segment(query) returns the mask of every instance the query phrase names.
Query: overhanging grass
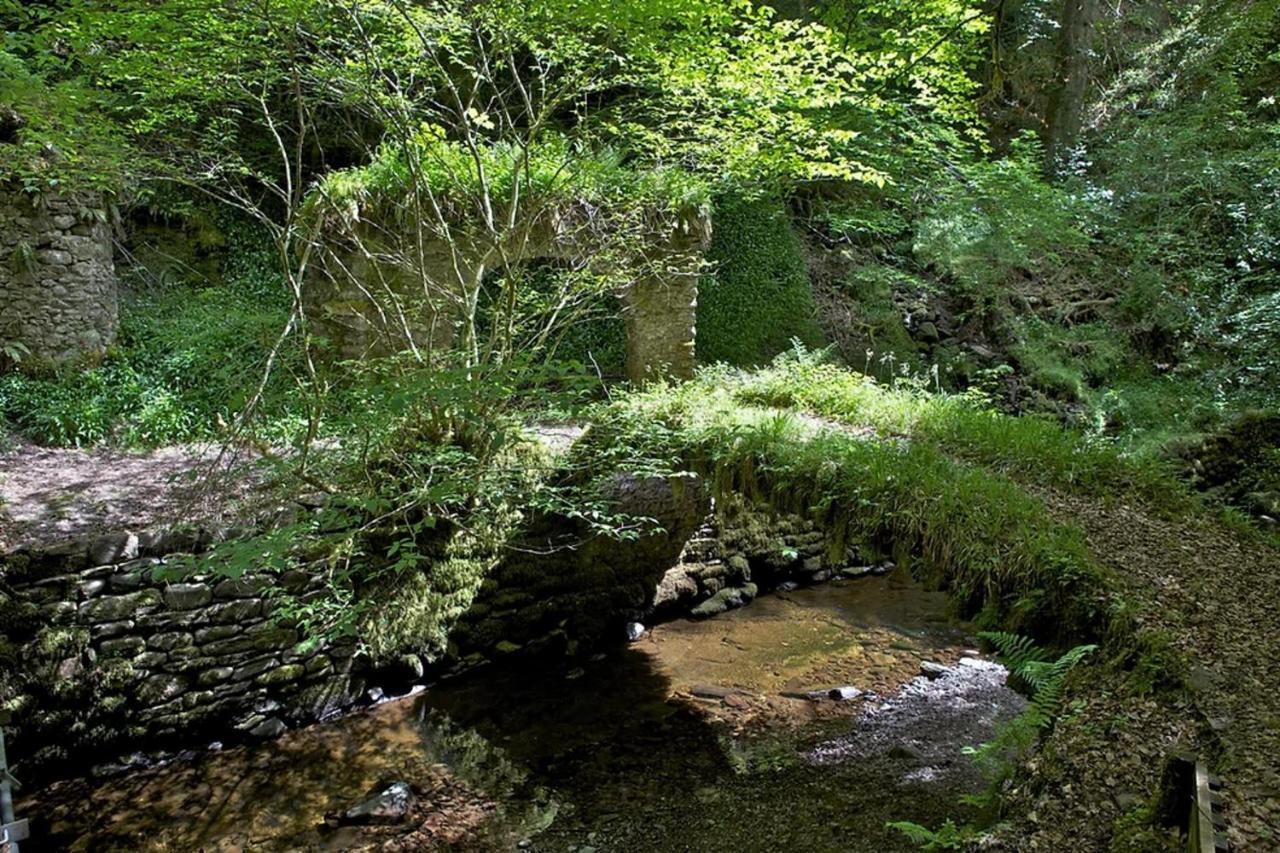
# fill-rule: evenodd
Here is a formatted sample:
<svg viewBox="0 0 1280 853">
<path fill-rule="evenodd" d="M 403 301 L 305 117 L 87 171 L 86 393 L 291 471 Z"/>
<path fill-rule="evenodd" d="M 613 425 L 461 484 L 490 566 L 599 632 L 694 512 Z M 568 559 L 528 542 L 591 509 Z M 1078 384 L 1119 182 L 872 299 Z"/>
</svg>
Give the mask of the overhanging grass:
<svg viewBox="0 0 1280 853">
<path fill-rule="evenodd" d="M 973 398 L 962 395 L 931 394 L 914 389 L 890 389 L 867 378 L 832 365 L 794 358 L 778 362 L 757 374 L 723 378 L 741 401 L 805 410 L 850 426 L 871 428 L 883 435 L 901 436 L 916 444 L 931 444 L 948 455 L 1004 473 L 1018 480 L 1099 496 L 1135 495 L 1158 507 L 1168 509 L 1188 509 L 1195 500 L 1167 466 L 1155 459 L 1124 454 L 1114 445 L 1061 428 L 1055 421 L 1027 417 L 1015 418 L 990 411 Z"/>
<path fill-rule="evenodd" d="M 1108 572 L 1092 559 L 1081 531 L 1050 520 L 1040 501 L 1000 474 L 955 459 L 930 443 L 868 437 L 789 413 L 742 405 L 744 383 L 724 372 L 712 372 L 681 388 L 660 388 L 630 396 L 595 412 L 594 447 L 609 447 L 613 466 L 674 459 L 709 480 L 718 495 L 736 494 L 815 519 L 826 529 L 830 550 L 839 556 L 849 544 L 866 543 L 892 552 L 922 580 L 949 590 L 962 611 L 984 625 L 1022 632 L 1055 644 L 1068 644 L 1109 634 L 1111 614 L 1119 612 Z M 907 427 L 904 408 L 879 409 L 881 427 L 892 420 Z M 626 460 L 618 448 L 628 448 L 632 457 Z"/>
</svg>

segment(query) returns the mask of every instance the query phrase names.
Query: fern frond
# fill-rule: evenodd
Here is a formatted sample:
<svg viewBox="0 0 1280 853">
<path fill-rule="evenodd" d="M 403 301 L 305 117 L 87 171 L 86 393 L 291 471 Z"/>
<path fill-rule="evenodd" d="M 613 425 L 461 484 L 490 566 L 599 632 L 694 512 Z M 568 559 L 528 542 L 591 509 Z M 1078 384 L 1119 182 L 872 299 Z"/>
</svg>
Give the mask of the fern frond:
<svg viewBox="0 0 1280 853">
<path fill-rule="evenodd" d="M 978 635 L 993 645 L 1012 675 L 1030 687 L 1031 701 L 1024 713 L 1025 722 L 1034 727 L 1042 728 L 1048 725 L 1056 715 L 1060 705 L 1062 688 L 1066 675 L 1085 657 L 1097 648 L 1092 644 L 1076 646 L 1054 660 L 1046 660 L 1047 653 L 1028 637 L 1005 632 L 982 632 Z"/>
<path fill-rule="evenodd" d="M 1007 632 L 989 632 L 979 632 L 979 637 L 991 643 L 1008 668 L 1016 674 L 1026 664 L 1044 660 L 1045 652 L 1029 637 Z"/>
<path fill-rule="evenodd" d="M 925 826 L 908 821 L 899 821 L 886 823 L 887 827 L 902 833 L 912 844 L 923 845 L 933 842 L 936 837 L 936 833 Z"/>
</svg>

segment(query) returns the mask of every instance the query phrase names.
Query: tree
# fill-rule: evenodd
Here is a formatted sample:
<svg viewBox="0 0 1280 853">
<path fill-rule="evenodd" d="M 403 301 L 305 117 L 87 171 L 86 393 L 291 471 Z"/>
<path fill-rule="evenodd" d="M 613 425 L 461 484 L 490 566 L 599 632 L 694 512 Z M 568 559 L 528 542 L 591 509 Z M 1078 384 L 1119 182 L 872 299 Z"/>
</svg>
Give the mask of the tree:
<svg viewBox="0 0 1280 853">
<path fill-rule="evenodd" d="M 1081 131 L 1093 56 L 1094 27 L 1099 12 L 1097 0 L 1063 0 L 1056 57 L 1056 73 L 1048 98 L 1045 140 L 1046 173 L 1052 175 L 1058 173 L 1071 150 L 1077 143 Z"/>
</svg>

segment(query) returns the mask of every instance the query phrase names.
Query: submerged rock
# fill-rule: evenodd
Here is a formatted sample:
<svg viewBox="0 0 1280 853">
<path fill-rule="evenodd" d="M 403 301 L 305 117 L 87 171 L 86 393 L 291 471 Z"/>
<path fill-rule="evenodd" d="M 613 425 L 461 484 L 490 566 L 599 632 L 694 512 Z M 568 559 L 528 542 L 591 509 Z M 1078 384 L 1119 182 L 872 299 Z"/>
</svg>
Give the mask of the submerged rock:
<svg viewBox="0 0 1280 853">
<path fill-rule="evenodd" d="M 701 685 L 694 685 L 690 690 L 691 695 L 699 698 L 714 699 L 724 699 L 735 693 L 734 689 L 720 686 L 700 684 Z"/>
<path fill-rule="evenodd" d="M 642 638 L 646 632 L 646 628 L 641 622 L 630 622 L 626 627 L 626 633 L 628 641 L 635 642 Z"/>
<path fill-rule="evenodd" d="M 840 570 L 840 575 L 845 578 L 852 579 L 857 579 L 872 574 L 876 573 L 876 567 L 869 565 L 863 565 L 861 566 L 849 566 Z"/>
<path fill-rule="evenodd" d="M 339 814 L 326 816 L 326 822 L 332 826 L 373 825 L 386 825 L 400 823 L 407 818 L 415 799 L 411 786 L 405 781 L 398 781 L 377 788 L 361 803 Z"/>
<path fill-rule="evenodd" d="M 277 717 L 270 717 L 253 727 L 250 731 L 250 735 L 257 738 L 268 739 L 274 739 L 285 733 L 288 729 L 287 725 Z"/>
<path fill-rule="evenodd" d="M 787 698 L 802 699 L 816 702 L 828 700 L 841 701 L 851 701 L 864 695 L 863 691 L 853 686 L 841 686 L 799 690 L 787 690 L 781 691 L 780 695 Z"/>
</svg>

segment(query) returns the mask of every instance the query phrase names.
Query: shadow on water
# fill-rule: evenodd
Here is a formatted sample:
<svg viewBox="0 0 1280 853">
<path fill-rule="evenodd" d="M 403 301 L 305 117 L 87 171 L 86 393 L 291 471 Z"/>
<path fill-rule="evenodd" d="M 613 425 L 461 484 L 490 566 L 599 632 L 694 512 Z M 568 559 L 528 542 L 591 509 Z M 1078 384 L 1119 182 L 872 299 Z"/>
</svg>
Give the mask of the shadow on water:
<svg viewBox="0 0 1280 853">
<path fill-rule="evenodd" d="M 655 630 L 651 644 L 617 649 L 577 669 L 526 662 L 486 669 L 435 685 L 425 693 L 288 735 L 272 743 L 208 753 L 197 759 L 109 779 L 62 782 L 19 804 L 43 842 L 24 845 L 23 850 L 170 850 L 427 849 L 510 850 L 527 838 L 534 850 L 912 850 L 885 822 L 895 819 L 935 824 L 957 813 L 957 796 L 982 784 L 959 749 L 988 735 L 996 720 L 1017 712 L 1018 698 L 982 669 L 986 682 L 935 690 L 920 678 L 887 702 L 853 703 L 844 717 L 799 717 L 788 725 L 756 706 L 790 683 L 833 673 L 831 661 L 842 661 L 851 680 L 898 661 L 915 675 L 921 654 L 933 655 L 964 637 L 936 616 L 943 603 L 900 584 L 808 590 L 772 597 L 711 622 L 678 622 Z M 325 830 L 324 815 L 349 807 L 382 782 L 405 779 L 415 790 L 416 804 L 406 824 Z M 686 693 L 688 670 L 741 691 L 742 703 L 699 700 Z M 871 607 L 891 613 L 893 620 L 864 618 Z M 957 666 L 952 670 L 961 681 L 980 669 Z M 785 699 L 800 709 L 812 703 Z"/>
</svg>

